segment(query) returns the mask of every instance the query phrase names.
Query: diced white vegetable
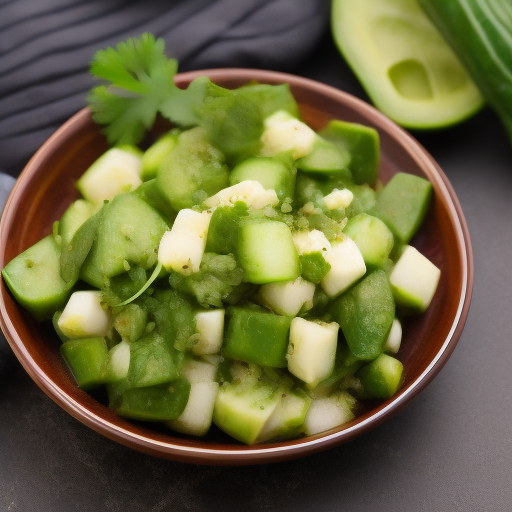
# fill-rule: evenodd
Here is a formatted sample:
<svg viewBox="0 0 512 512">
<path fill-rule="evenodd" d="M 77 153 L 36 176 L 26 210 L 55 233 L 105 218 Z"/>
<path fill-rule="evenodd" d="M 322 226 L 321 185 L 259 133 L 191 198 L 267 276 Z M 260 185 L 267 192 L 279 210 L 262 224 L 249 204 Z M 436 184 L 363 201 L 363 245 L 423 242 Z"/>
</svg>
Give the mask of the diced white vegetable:
<svg viewBox="0 0 512 512">
<path fill-rule="evenodd" d="M 362 255 L 354 241 L 348 237 L 344 236 L 341 241 L 332 246 L 332 248 L 323 253 L 324 258 L 331 266 L 330 270 L 325 276 L 321 283 L 324 292 L 331 298 L 335 297 L 350 287 L 355 282 L 366 273 L 366 266 Z"/>
<path fill-rule="evenodd" d="M 309 408 L 304 424 L 305 435 L 314 435 L 339 426 L 352 419 L 354 416 L 348 404 L 342 395 L 335 395 L 328 397 L 315 399 Z"/>
<path fill-rule="evenodd" d="M 384 347 L 385 352 L 397 353 L 400 348 L 402 336 L 402 327 L 400 322 L 396 317 L 393 321 L 391 329 Z"/>
<path fill-rule="evenodd" d="M 264 124 L 265 128 L 260 140 L 263 145 L 261 152 L 262 156 L 272 156 L 285 151 L 292 151 L 293 158 L 297 159 L 310 153 L 314 142 L 317 137 L 316 133 L 308 126 L 304 123 L 295 118 L 285 111 L 278 111 L 265 119 Z"/>
<path fill-rule="evenodd" d="M 350 190 L 346 189 L 334 189 L 331 193 L 324 197 L 324 202 L 327 208 L 331 210 L 342 207 L 347 208 L 351 203 L 353 199 L 353 194 Z"/>
<path fill-rule="evenodd" d="M 261 209 L 269 205 L 274 206 L 279 202 L 276 192 L 271 189 L 267 190 L 262 186 L 260 182 L 252 180 L 246 180 L 221 190 L 216 194 L 203 201 L 208 207 L 229 206 L 234 205 L 237 201 L 245 202 L 249 208 L 256 209 Z"/>
<path fill-rule="evenodd" d="M 77 182 L 77 186 L 84 197 L 98 207 L 102 206 L 104 200 L 112 200 L 114 196 L 120 193 L 136 189 L 142 182 L 140 177 L 142 166 L 142 157 L 132 152 L 118 148 L 111 148 L 95 161 Z"/>
<path fill-rule="evenodd" d="M 300 277 L 292 281 L 276 282 L 262 285 L 260 289 L 259 296 L 261 302 L 278 314 L 289 316 L 296 316 L 303 306 L 307 309 L 313 308 L 313 298 L 316 286 Z"/>
<path fill-rule="evenodd" d="M 414 308 L 421 312 L 425 311 L 428 308 L 436 290 L 440 277 L 441 271 L 415 248 L 411 246 L 406 246 L 390 275 L 390 282 L 396 302 L 402 305 Z"/>
<path fill-rule="evenodd" d="M 101 292 L 97 291 L 77 291 L 72 294 L 58 321 L 59 328 L 66 337 L 75 338 L 90 336 L 103 336 L 107 335 L 111 325 L 111 316 L 108 310 L 102 308 L 101 303 Z"/>
<path fill-rule="evenodd" d="M 212 382 L 216 380 L 218 362 L 208 361 L 201 359 L 194 359 L 190 358 L 185 361 L 182 368 L 181 373 L 192 384 L 199 382 Z"/>
<path fill-rule="evenodd" d="M 288 363 L 288 371 L 312 387 L 328 377 L 333 372 L 339 326 L 336 322 L 327 324 L 310 321 L 297 317 L 291 321 L 288 351 L 286 356 Z"/>
<path fill-rule="evenodd" d="M 192 350 L 194 354 L 199 355 L 214 354 L 219 352 L 223 339 L 225 309 L 214 309 L 216 310 L 202 311 L 195 314 L 196 328 L 199 334 L 199 341 L 194 345 Z"/>
<path fill-rule="evenodd" d="M 112 380 L 120 380 L 124 378 L 128 375 L 130 360 L 130 347 L 129 343 L 125 341 L 122 341 L 116 345 L 109 351 L 110 373 Z"/>
<path fill-rule="evenodd" d="M 190 392 L 187 404 L 183 412 L 177 419 L 167 422 L 167 426 L 176 431 L 198 436 L 202 436 L 206 434 L 211 426 L 214 407 L 219 385 L 217 382 L 198 382 L 191 385 Z"/>
<path fill-rule="evenodd" d="M 184 274 L 188 274 L 199 271 L 199 267 L 203 256 L 211 214 L 207 212 L 197 212 L 190 209 L 182 209 L 178 213 L 171 230 L 166 232 L 163 236 L 160 242 L 158 254 L 158 259 L 167 270 L 173 269 L 177 272 Z"/>
<path fill-rule="evenodd" d="M 293 236 L 293 241 L 299 255 L 322 251 L 326 251 L 331 249 L 331 245 L 322 231 L 316 229 L 311 231 L 302 231 L 296 232 Z"/>
</svg>

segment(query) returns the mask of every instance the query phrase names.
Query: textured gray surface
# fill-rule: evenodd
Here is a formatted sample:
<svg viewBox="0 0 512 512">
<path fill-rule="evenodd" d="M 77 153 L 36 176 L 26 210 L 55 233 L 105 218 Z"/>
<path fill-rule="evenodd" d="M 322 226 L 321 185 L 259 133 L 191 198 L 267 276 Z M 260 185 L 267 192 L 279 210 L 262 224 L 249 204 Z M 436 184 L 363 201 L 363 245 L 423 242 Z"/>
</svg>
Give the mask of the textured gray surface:
<svg viewBox="0 0 512 512">
<path fill-rule="evenodd" d="M 456 190 L 470 227 L 475 255 L 475 286 L 473 300 L 465 330 L 450 360 L 431 385 L 395 418 L 353 442 L 319 454 L 286 463 L 240 468 L 195 466 L 156 459 L 124 448 L 98 435 L 67 415 L 38 389 L 20 367 L 0 389 L 0 511 L 89 512 L 93 510 L 158 512 L 163 511 L 338 511 L 421 512 L 425 511 L 508 512 L 512 509 L 512 388 L 511 384 L 512 352 L 512 274 L 509 266 L 512 253 L 512 151 L 495 116 L 486 109 L 464 125 L 440 132 L 414 134 L 439 162 Z M 312 57 L 294 72 L 328 83 L 364 98 L 363 92 L 336 52 L 329 38 L 325 39 Z"/>
</svg>

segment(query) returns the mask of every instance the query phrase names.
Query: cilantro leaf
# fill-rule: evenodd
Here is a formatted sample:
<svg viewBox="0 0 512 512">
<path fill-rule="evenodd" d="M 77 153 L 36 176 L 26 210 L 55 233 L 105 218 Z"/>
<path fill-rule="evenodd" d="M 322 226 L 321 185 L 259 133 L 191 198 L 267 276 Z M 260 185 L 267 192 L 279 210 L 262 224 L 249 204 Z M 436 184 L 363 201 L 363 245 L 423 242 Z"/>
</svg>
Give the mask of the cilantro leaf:
<svg viewBox="0 0 512 512">
<path fill-rule="evenodd" d="M 136 144 L 142 139 L 146 131 L 152 127 L 160 107 L 173 96 L 180 96 L 181 91 L 174 83 L 174 76 L 177 70 L 177 60 L 168 59 L 164 53 L 164 42 L 161 38 L 156 40 L 152 34 L 146 33 L 139 38 L 132 38 L 120 43 L 116 47 L 98 51 L 93 58 L 90 69 L 92 74 L 109 82 L 110 86 L 101 85 L 92 89 L 87 98 L 95 122 L 106 125 L 104 132 L 110 144 Z"/>
</svg>

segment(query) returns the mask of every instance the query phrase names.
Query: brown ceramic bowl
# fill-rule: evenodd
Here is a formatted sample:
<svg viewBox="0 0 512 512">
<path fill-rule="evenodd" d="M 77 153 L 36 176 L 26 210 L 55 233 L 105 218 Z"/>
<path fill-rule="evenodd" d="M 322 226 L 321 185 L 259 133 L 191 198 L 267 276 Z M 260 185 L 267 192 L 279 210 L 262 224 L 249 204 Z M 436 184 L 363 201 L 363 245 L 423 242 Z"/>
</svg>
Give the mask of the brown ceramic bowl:
<svg viewBox="0 0 512 512">
<path fill-rule="evenodd" d="M 315 129 L 321 129 L 329 119 L 336 118 L 369 125 L 377 129 L 381 140 L 380 178 L 386 183 L 398 170 L 426 177 L 434 185 L 435 199 L 427 220 L 412 243 L 442 270 L 441 280 L 432 304 L 425 314 L 406 320 L 403 324 L 403 340 L 399 358 L 405 367 L 405 382 L 397 395 L 386 401 L 372 403 L 356 418 L 343 426 L 314 436 L 284 442 L 245 446 L 231 440 L 215 428 L 203 439 L 192 438 L 153 426 L 128 421 L 119 417 L 100 402 L 78 389 L 59 354 L 59 340 L 52 330 L 52 326 L 36 322 L 15 302 L 2 281 L 0 310 L 2 328 L 14 352 L 30 376 L 45 393 L 74 417 L 106 437 L 143 452 L 165 458 L 196 463 L 233 465 L 263 463 L 296 458 L 347 442 L 379 425 L 399 411 L 431 381 L 447 361 L 460 337 L 469 308 L 473 284 L 473 263 L 469 233 L 460 205 L 446 177 L 426 151 L 408 134 L 368 104 L 329 86 L 291 75 L 256 70 L 222 69 L 182 74 L 176 77 L 177 84 L 183 86 L 202 73 L 220 85 L 233 88 L 252 80 L 273 84 L 288 82 L 298 102 L 304 119 Z M 92 122 L 89 111 L 85 108 L 62 126 L 38 151 L 21 174 L 8 200 L 0 224 L 0 267 L 50 232 L 54 221 L 60 218 L 72 200 L 78 197 L 74 182 L 107 147 L 99 128 Z"/>
</svg>

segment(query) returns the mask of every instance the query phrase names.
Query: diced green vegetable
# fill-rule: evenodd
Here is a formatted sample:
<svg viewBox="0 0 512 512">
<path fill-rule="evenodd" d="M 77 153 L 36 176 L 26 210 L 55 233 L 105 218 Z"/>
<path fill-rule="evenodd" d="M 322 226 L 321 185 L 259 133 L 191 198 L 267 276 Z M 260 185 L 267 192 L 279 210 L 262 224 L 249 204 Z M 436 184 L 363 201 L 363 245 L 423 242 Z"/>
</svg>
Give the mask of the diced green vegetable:
<svg viewBox="0 0 512 512">
<path fill-rule="evenodd" d="M 398 389 L 402 376 L 403 366 L 401 362 L 394 358 L 385 354 L 381 354 L 375 359 L 360 369 L 357 373 L 363 387 L 364 393 L 370 397 L 379 398 L 389 398 L 395 394 Z"/>
<path fill-rule="evenodd" d="M 291 318 L 267 312 L 235 307 L 228 310 L 229 319 L 228 326 L 222 352 L 224 356 L 246 362 L 277 368 L 282 368 L 287 366 L 286 355 Z"/>
<path fill-rule="evenodd" d="M 482 96 L 459 60 L 419 6 L 417 1 L 387 0 L 333 0 L 331 19 L 333 35 L 339 49 L 359 79 L 374 103 L 380 110 L 400 124 L 413 128 L 432 128 L 446 126 L 460 121 L 475 113 L 482 105 Z M 445 18 L 451 17 L 455 26 L 460 16 L 447 14 Z"/>
<path fill-rule="evenodd" d="M 107 346 L 104 337 L 95 337 L 91 338 L 85 338 L 67 341 L 60 348 L 61 354 L 68 365 L 79 387 L 85 390 L 91 389 L 108 382 L 109 376 L 108 370 L 109 364 L 109 356 Z"/>
<path fill-rule="evenodd" d="M 328 124 L 320 133 L 322 137 L 336 145 L 341 151 L 344 150 L 350 154 L 350 160 L 348 167 L 356 184 L 363 184 L 374 185 L 377 178 L 380 158 L 380 141 L 378 133 L 375 129 L 370 127 L 338 120 L 332 120 Z"/>
<path fill-rule="evenodd" d="M 339 323 L 352 353 L 360 359 L 367 360 L 373 359 L 382 353 L 386 341 L 395 315 L 395 305 L 388 280 L 384 271 L 378 270 L 371 273 L 355 286 L 336 300 L 333 304 L 331 310 L 333 319 Z"/>
<path fill-rule="evenodd" d="M 40 320 L 51 318 L 54 313 L 64 305 L 75 282 L 65 282 L 60 275 L 60 249 L 53 236 L 49 235 L 26 250 L 8 263 L 2 270 L 2 275 L 7 285 L 17 301 L 35 317 Z"/>
<path fill-rule="evenodd" d="M 300 276 L 300 265 L 290 229 L 286 224 L 276 221 L 268 221 L 256 219 L 246 221 L 241 225 L 239 233 L 238 260 L 245 272 L 245 280 L 257 284 L 261 284 L 279 281 L 291 280 Z"/>
<path fill-rule="evenodd" d="M 383 221 L 393 233 L 397 240 L 405 244 L 411 240 L 426 216 L 433 194 L 432 183 L 420 177 L 404 173 L 397 173 L 384 188 L 378 197 L 374 211 L 374 215 Z"/>
</svg>

